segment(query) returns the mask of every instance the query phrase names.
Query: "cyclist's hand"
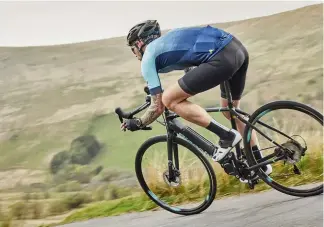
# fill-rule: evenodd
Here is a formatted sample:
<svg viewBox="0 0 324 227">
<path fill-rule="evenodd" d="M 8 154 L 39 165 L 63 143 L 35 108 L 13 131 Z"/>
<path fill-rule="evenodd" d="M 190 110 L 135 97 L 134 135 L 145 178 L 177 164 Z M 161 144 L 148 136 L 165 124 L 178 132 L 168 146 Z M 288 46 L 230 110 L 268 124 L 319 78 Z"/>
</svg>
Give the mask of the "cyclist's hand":
<svg viewBox="0 0 324 227">
<path fill-rule="evenodd" d="M 140 119 L 134 118 L 132 119 L 126 119 L 121 125 L 121 129 L 122 131 L 126 131 L 127 128 L 130 131 L 135 131 L 140 130 L 139 126 L 138 125 L 138 120 Z"/>
</svg>

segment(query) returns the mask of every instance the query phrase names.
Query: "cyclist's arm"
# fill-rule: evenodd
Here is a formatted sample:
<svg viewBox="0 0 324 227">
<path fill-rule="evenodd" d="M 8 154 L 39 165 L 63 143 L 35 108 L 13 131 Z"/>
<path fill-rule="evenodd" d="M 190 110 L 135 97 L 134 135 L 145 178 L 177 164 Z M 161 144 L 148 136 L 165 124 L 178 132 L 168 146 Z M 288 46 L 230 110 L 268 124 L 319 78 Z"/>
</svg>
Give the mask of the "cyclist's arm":
<svg viewBox="0 0 324 227">
<path fill-rule="evenodd" d="M 162 102 L 162 89 L 158 74 L 156 70 L 155 62 L 155 58 L 148 53 L 150 52 L 147 52 L 144 56 L 142 60 L 142 64 L 141 66 L 142 70 L 142 74 L 147 84 L 150 91 L 151 97 L 151 103 L 149 107 L 143 116 L 139 117 L 142 123 L 141 127 L 143 127 L 150 124 L 156 120 L 163 112 L 164 110 L 164 106 Z"/>
<path fill-rule="evenodd" d="M 163 112 L 164 108 L 164 106 L 162 102 L 162 93 L 156 95 L 152 95 L 151 100 L 151 104 L 147 110 L 141 118 L 140 116 L 141 123 L 142 123 L 141 127 L 143 127 L 150 124 L 156 120 Z"/>
</svg>

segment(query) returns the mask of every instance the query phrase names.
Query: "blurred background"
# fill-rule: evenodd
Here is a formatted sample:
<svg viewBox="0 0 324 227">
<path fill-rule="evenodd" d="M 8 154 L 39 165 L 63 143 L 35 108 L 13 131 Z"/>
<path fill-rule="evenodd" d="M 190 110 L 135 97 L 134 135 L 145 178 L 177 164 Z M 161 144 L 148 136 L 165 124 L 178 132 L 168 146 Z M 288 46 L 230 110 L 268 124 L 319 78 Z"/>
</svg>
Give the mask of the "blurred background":
<svg viewBox="0 0 324 227">
<path fill-rule="evenodd" d="M 145 197 L 138 185 L 134 169 L 134 162 L 137 149 L 149 137 L 166 132 L 164 127 L 153 122 L 153 131 L 120 132 L 120 123 L 113 110 L 117 107 L 129 110 L 145 102 L 143 88 L 145 84 L 140 72 L 140 64 L 126 45 L 125 36 L 130 28 L 139 21 L 153 18 L 159 21 L 164 33 L 173 28 L 178 27 L 210 24 L 228 31 L 241 40 L 250 53 L 250 64 L 241 108 L 250 113 L 268 102 L 276 100 L 294 100 L 310 105 L 322 113 L 323 105 L 323 4 L 318 2 L 231 2 L 180 2 L 0 2 L 0 122 L 0 222 L 0 226 L 38 226 L 62 221 L 69 222 L 100 216 L 114 215 L 130 211 L 141 211 L 155 208 L 154 204 Z M 248 189 L 224 175 L 218 164 L 213 163 L 218 175 L 220 195 L 243 193 Z M 190 99 L 205 107 L 219 106 L 220 91 L 218 87 Z M 175 82 L 184 74 L 181 70 L 167 74 L 161 74 L 161 84 L 165 87 Z M 214 142 L 218 139 L 192 124 L 192 127 Z M 220 123 L 230 125 L 221 114 L 212 114 Z M 261 185 L 259 190 L 267 189 Z"/>
</svg>

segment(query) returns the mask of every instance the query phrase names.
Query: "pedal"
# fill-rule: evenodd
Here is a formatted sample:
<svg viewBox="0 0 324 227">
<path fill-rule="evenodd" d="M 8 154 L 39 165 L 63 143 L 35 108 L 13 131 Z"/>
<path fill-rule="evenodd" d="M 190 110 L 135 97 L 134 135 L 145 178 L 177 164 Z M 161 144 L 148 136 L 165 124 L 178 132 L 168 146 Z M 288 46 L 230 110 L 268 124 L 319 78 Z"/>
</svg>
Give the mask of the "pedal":
<svg viewBox="0 0 324 227">
<path fill-rule="evenodd" d="M 250 189 L 254 189 L 254 185 L 252 181 L 249 180 L 248 183 Z"/>
<path fill-rule="evenodd" d="M 254 189 L 255 185 L 258 184 L 259 180 L 260 179 L 256 179 L 254 180 L 248 180 L 248 184 L 250 189 Z"/>
</svg>

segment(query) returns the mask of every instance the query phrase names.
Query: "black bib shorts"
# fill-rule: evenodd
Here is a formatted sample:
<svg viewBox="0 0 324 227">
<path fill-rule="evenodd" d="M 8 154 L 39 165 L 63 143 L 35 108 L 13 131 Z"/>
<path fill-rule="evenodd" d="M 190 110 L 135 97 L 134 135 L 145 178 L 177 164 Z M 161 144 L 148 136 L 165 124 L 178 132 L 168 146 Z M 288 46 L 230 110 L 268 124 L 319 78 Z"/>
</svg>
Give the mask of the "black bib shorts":
<svg viewBox="0 0 324 227">
<path fill-rule="evenodd" d="M 183 77 L 178 80 L 179 85 L 187 94 L 194 95 L 206 91 L 217 86 L 221 84 L 220 88 L 221 90 L 221 97 L 227 99 L 225 89 L 222 82 L 228 80 L 230 85 L 232 97 L 233 100 L 240 100 L 245 86 L 246 75 L 248 67 L 249 61 L 249 57 L 248 53 L 246 49 L 239 40 L 233 37 L 232 41 L 228 44 L 208 62 L 203 63 L 186 73 Z"/>
</svg>

